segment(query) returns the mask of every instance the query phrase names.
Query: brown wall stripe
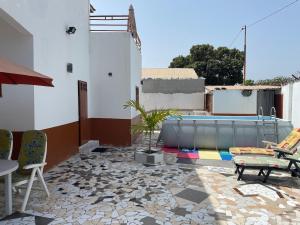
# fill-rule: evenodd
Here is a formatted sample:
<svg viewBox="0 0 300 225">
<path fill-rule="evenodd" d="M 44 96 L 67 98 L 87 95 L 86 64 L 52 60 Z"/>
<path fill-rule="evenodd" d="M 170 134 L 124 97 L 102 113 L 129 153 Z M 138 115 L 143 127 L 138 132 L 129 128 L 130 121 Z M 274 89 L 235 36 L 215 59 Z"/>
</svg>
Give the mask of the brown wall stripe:
<svg viewBox="0 0 300 225">
<path fill-rule="evenodd" d="M 129 119 L 116 119 L 96 118 L 92 118 L 88 119 L 90 140 L 99 140 L 100 144 L 104 144 L 116 146 L 130 146 L 137 138 L 138 140 L 139 135 L 131 136 L 131 124 L 136 124 L 140 119 L 139 115 L 131 120 Z M 79 141 L 79 121 L 43 130 L 47 134 L 48 142 L 47 163 L 46 170 L 51 168 L 75 154 L 78 153 Z M 13 132 L 14 140 L 14 145 L 12 158 L 16 160 L 18 158 L 21 142 L 23 132 Z"/>
</svg>

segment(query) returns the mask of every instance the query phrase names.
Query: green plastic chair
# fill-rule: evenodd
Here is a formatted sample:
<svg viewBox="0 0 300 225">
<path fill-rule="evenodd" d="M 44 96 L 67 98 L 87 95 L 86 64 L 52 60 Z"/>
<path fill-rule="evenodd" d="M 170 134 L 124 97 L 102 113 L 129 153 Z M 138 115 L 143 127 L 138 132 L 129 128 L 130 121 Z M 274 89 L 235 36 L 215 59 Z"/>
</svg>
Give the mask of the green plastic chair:
<svg viewBox="0 0 300 225">
<path fill-rule="evenodd" d="M 10 160 L 11 158 L 12 151 L 13 145 L 13 136 L 11 132 L 7 130 L 0 129 L 0 159 Z"/>
<path fill-rule="evenodd" d="M 32 187 L 34 181 L 39 180 L 48 196 L 49 198 L 49 192 L 43 177 L 43 171 L 44 167 L 47 163 L 46 164 L 47 146 L 47 138 L 45 133 L 41 131 L 34 130 L 30 131 L 27 131 L 23 133 L 21 147 L 18 159 L 19 165 L 19 169 L 12 175 L 13 181 L 13 189 L 16 190 L 16 188 L 22 185 L 27 184 L 27 188 L 21 210 L 23 212 L 25 211 L 26 207 Z"/>
</svg>

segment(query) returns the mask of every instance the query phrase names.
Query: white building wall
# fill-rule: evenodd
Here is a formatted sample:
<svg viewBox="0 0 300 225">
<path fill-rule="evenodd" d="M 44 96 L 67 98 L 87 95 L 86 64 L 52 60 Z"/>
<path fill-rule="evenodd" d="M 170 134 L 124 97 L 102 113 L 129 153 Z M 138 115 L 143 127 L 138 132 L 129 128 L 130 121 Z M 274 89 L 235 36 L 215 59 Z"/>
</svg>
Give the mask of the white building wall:
<svg viewBox="0 0 300 225">
<path fill-rule="evenodd" d="M 130 109 L 123 110 L 123 104 L 131 98 L 130 83 L 131 81 L 130 76 L 131 70 L 130 57 L 131 53 L 130 44 L 131 34 L 124 32 L 103 32 L 99 33 L 91 33 L 90 49 L 91 59 L 90 63 L 91 73 L 91 79 L 90 88 L 91 90 L 90 118 L 106 118 L 127 119 L 131 119 L 131 113 Z M 107 75 L 112 72 L 112 76 Z"/>
<path fill-rule="evenodd" d="M 12 130 L 28 130 L 34 128 L 34 109 L 33 102 L 34 94 L 33 87 L 31 86 L 20 85 L 16 87 L 15 85 L 2 85 L 3 97 L 0 98 L 0 127 Z M 0 8 L 0 56 L 7 59 L 30 68 L 33 68 L 33 39 L 31 33 L 25 32 L 23 28 L 14 24 L 10 17 L 2 10 Z"/>
<path fill-rule="evenodd" d="M 89 0 L 83 0 L 79 1 L 67 0 L 62 1 L 60 0 L 42 1 L 38 0 L 25 1 L 15 0 L 0 0 L 0 8 L 2 9 L 15 19 L 29 32 L 33 35 L 33 69 L 41 73 L 51 76 L 54 80 L 55 88 L 41 87 L 34 87 L 34 129 L 43 129 L 73 122 L 78 121 L 78 101 L 77 80 L 89 81 Z M 67 26 L 74 26 L 78 29 L 74 35 L 69 35 L 65 33 Z M 74 71 L 71 75 L 66 72 L 66 63 L 73 63 Z M 33 100 L 29 100 L 24 102 L 25 105 Z M 24 117 L 18 119 L 24 121 Z"/>
<path fill-rule="evenodd" d="M 248 97 L 244 97 L 241 92 L 241 90 L 215 90 L 213 93 L 213 108 L 212 110 L 214 114 L 256 114 L 257 112 L 257 92 L 256 90 L 252 91 L 252 95 Z"/>
<path fill-rule="evenodd" d="M 292 101 L 292 123 L 296 128 L 300 128 L 300 94 L 300 82 L 298 82 L 293 84 Z"/>
<path fill-rule="evenodd" d="M 133 38 L 130 38 L 130 83 L 131 81 L 130 88 L 130 98 L 133 100 L 135 100 L 136 96 L 136 87 L 140 88 L 139 89 L 139 95 L 141 99 L 142 92 L 141 83 L 142 63 L 142 61 L 141 50 L 137 47 L 135 42 Z M 131 109 L 131 118 L 138 116 L 138 112 L 132 108 Z"/>
<path fill-rule="evenodd" d="M 283 119 L 288 120 L 292 120 L 292 107 L 293 89 L 293 84 L 290 84 L 283 86 L 281 90 L 283 97 Z"/>
<path fill-rule="evenodd" d="M 188 93 L 190 94 L 180 93 L 169 94 L 159 93 L 142 93 L 141 98 L 141 102 L 145 107 L 146 110 L 149 111 L 156 109 L 168 109 L 189 110 L 203 110 L 204 108 L 204 93 Z"/>
<path fill-rule="evenodd" d="M 286 85 L 282 87 L 283 101 L 283 119 L 291 121 L 294 127 L 299 128 L 300 128 L 300 112 L 299 114 L 300 108 L 299 102 L 300 96 L 300 82 L 296 82 L 296 83 Z"/>
</svg>

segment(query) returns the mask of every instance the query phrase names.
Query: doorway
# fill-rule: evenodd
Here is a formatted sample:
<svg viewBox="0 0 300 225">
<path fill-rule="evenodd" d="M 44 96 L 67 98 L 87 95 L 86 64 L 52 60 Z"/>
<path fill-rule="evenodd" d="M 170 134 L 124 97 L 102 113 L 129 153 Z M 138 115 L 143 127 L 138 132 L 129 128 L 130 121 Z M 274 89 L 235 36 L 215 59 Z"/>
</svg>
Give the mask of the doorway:
<svg viewBox="0 0 300 225">
<path fill-rule="evenodd" d="M 79 144 L 80 146 L 88 142 L 89 138 L 89 133 L 88 116 L 88 112 L 87 93 L 87 82 L 83 81 L 78 81 L 78 97 L 79 117 Z"/>
<path fill-rule="evenodd" d="M 277 118 L 281 118 L 282 120 L 283 116 L 283 95 L 281 94 L 275 94 L 275 100 L 274 104 L 276 109 L 277 117 Z"/>
</svg>

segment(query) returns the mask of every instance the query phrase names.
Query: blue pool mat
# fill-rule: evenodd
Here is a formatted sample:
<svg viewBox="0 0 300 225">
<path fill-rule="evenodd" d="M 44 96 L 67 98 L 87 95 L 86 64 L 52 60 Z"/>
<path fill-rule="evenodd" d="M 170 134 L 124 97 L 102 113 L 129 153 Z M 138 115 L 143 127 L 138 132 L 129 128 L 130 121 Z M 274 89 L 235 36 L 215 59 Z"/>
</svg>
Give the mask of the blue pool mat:
<svg viewBox="0 0 300 225">
<path fill-rule="evenodd" d="M 225 150 L 220 150 L 219 153 L 223 161 L 224 160 L 228 160 L 228 161 L 232 160 L 232 156 L 230 152 Z"/>
</svg>

